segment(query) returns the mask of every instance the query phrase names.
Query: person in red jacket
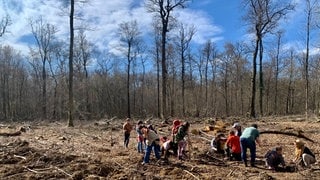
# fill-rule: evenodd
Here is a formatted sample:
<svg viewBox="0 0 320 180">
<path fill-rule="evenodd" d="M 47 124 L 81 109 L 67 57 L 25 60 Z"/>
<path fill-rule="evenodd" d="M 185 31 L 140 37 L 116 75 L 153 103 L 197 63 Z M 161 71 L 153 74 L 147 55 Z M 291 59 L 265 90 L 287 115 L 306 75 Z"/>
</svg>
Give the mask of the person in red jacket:
<svg viewBox="0 0 320 180">
<path fill-rule="evenodd" d="M 228 138 L 226 142 L 227 148 L 227 154 L 230 160 L 242 161 L 241 160 L 241 152 L 240 137 L 236 135 L 235 136 L 235 132 L 231 130 L 229 134 Z"/>
</svg>

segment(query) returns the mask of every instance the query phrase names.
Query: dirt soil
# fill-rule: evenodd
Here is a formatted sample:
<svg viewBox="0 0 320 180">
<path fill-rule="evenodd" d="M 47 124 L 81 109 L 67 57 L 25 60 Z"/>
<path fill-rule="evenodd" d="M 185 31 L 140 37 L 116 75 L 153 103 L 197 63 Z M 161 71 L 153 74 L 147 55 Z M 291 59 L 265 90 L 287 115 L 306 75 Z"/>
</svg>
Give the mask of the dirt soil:
<svg viewBox="0 0 320 180">
<path fill-rule="evenodd" d="M 258 179 L 320 179 L 320 166 L 316 163 L 309 169 L 300 167 L 294 172 L 276 172 L 266 169 L 263 156 L 270 149 L 279 145 L 283 147 L 283 152 L 287 165 L 294 165 L 289 163 L 294 157 L 294 147 L 293 143 L 297 137 L 280 134 L 261 134 L 262 145 L 257 147 L 257 167 L 246 167 L 241 163 L 227 160 L 215 154 L 209 153 L 211 136 L 220 131 L 227 134 L 234 122 L 240 122 L 244 128 L 253 123 L 257 123 L 260 131 L 273 130 L 284 132 L 298 132 L 315 141 L 314 143 L 303 139 L 308 147 L 315 153 L 317 159 L 320 159 L 319 154 L 320 123 L 316 117 L 306 120 L 302 116 L 270 117 L 255 121 L 247 119 L 235 118 L 213 120 L 209 119 L 183 119 L 191 123 L 190 136 L 191 146 L 189 146 L 189 159 L 179 160 L 171 155 L 168 162 L 161 160 L 157 161 L 152 153 L 149 165 L 141 165 L 143 154 L 136 152 L 136 132 L 132 132 L 128 150 L 123 147 L 122 124 L 124 120 L 120 119 L 92 121 L 76 121 L 73 128 L 66 127 L 66 122 L 25 122 L 21 123 L 9 122 L 0 123 L 0 179 L 102 179 L 222 179 L 235 179 L 239 180 Z M 171 120 L 165 123 L 153 118 L 149 123 L 153 124 L 161 136 L 170 136 Z M 204 134 L 198 132 L 212 129 Z"/>
</svg>

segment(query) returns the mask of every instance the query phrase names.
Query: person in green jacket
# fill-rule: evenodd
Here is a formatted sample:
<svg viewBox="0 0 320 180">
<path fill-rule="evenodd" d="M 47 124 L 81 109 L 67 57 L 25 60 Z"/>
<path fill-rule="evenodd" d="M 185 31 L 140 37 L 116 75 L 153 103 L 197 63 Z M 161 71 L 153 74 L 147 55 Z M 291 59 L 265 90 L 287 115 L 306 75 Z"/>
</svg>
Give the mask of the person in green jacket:
<svg viewBox="0 0 320 180">
<path fill-rule="evenodd" d="M 177 133 L 176 134 L 174 139 L 174 143 L 178 144 L 178 159 L 182 160 L 184 158 L 181 156 L 185 155 L 184 156 L 186 155 L 184 154 L 187 143 L 187 140 L 186 142 L 185 138 L 188 134 L 188 132 L 190 125 L 188 122 L 184 122 L 183 125 L 180 126 Z"/>
<path fill-rule="evenodd" d="M 252 167 L 255 167 L 256 149 L 256 142 L 259 146 L 260 144 L 259 136 L 260 132 L 259 133 L 258 128 L 257 124 L 253 124 L 251 127 L 245 128 L 241 136 L 240 135 L 241 152 L 241 156 L 244 163 L 247 168 L 247 160 L 246 153 L 248 148 L 249 148 L 251 157 L 251 163 L 250 163 Z"/>
</svg>

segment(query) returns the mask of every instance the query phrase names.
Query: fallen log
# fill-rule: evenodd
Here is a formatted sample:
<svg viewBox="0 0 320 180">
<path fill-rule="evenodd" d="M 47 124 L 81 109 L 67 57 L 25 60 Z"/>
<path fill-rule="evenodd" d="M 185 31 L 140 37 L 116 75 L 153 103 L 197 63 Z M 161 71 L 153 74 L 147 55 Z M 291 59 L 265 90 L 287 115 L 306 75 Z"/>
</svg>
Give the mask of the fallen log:
<svg viewBox="0 0 320 180">
<path fill-rule="evenodd" d="M 304 135 L 299 131 L 296 133 L 292 132 L 278 131 L 270 130 L 266 130 L 264 131 L 260 131 L 260 134 L 280 134 L 284 135 L 293 136 L 300 138 L 302 138 L 313 143 L 315 143 L 315 141 L 309 138 Z"/>
<path fill-rule="evenodd" d="M 214 135 L 209 134 L 204 132 L 205 131 L 199 130 L 200 136 L 202 134 L 210 138 L 214 138 Z"/>
<path fill-rule="evenodd" d="M 17 136 L 21 135 L 21 131 L 17 131 L 15 132 L 0 132 L 0 136 L 8 136 L 6 137 L 11 136 Z"/>
</svg>

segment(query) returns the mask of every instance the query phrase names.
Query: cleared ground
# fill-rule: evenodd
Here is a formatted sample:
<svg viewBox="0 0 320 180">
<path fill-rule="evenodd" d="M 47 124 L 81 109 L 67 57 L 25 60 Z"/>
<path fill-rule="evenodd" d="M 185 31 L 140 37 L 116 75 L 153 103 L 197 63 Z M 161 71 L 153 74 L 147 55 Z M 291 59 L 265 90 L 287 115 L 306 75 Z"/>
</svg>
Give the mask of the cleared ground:
<svg viewBox="0 0 320 180">
<path fill-rule="evenodd" d="M 276 173 L 265 168 L 263 156 L 270 149 L 281 144 L 283 152 L 287 165 L 294 157 L 294 141 L 297 137 L 279 134 L 261 134 L 262 145 L 257 148 L 257 168 L 246 167 L 241 163 L 223 160 L 223 158 L 214 154 L 207 154 L 209 147 L 209 141 L 204 139 L 211 139 L 207 135 L 199 134 L 199 131 L 211 126 L 215 127 L 213 131 L 205 132 L 213 136 L 218 129 L 227 132 L 231 127 L 232 123 L 238 121 L 245 127 L 257 122 L 260 131 L 272 130 L 284 132 L 299 132 L 316 142 L 314 143 L 304 140 L 306 144 L 316 155 L 319 160 L 319 153 L 320 123 L 316 117 L 306 120 L 301 116 L 285 117 L 265 118 L 255 121 L 247 119 L 231 118 L 222 120 L 218 119 L 214 125 L 212 120 L 206 119 L 196 119 L 186 118 L 191 124 L 190 138 L 192 145 L 189 149 L 190 158 L 184 161 L 178 160 L 174 157 L 170 157 L 168 163 L 162 160 L 158 161 L 151 155 L 150 164 L 141 166 L 143 155 L 136 152 L 136 134 L 132 131 L 129 149 L 123 149 L 122 125 L 123 119 L 92 121 L 76 121 L 74 128 L 68 128 L 64 122 L 33 122 L 15 123 L 4 122 L 0 124 L 2 136 L 0 136 L 0 179 L 176 179 L 273 179 L 320 179 L 320 169 L 318 164 L 313 165 L 311 169 L 299 169 L 295 172 L 289 173 Z M 159 120 L 153 118 L 150 122 L 156 127 L 160 135 L 170 135 L 171 124 L 165 124 Z M 21 134 L 14 134 L 21 129 Z"/>
</svg>

